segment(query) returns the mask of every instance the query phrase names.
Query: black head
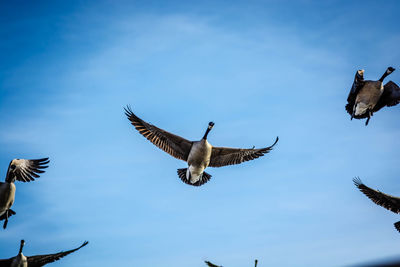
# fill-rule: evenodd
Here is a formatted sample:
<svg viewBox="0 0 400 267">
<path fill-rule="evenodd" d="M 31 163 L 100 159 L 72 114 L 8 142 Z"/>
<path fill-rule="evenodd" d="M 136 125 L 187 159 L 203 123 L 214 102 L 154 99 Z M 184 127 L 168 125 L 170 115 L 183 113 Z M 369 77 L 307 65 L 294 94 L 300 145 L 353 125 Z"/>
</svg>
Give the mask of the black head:
<svg viewBox="0 0 400 267">
<path fill-rule="evenodd" d="M 213 128 L 214 124 L 214 122 L 209 122 L 208 129 L 212 130 L 211 129 Z"/>
<path fill-rule="evenodd" d="M 394 71 L 395 71 L 395 68 L 391 67 L 388 67 L 387 69 L 387 73 L 390 74 Z"/>
</svg>

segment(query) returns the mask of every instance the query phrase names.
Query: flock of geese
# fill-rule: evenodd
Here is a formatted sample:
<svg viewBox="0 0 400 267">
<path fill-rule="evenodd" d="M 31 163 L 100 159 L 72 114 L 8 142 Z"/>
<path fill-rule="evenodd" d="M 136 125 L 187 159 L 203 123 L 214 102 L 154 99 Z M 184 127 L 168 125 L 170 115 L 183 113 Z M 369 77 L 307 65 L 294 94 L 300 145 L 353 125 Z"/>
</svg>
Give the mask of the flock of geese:
<svg viewBox="0 0 400 267">
<path fill-rule="evenodd" d="M 278 141 L 278 136 L 272 145 L 261 148 L 246 148 L 213 147 L 207 140 L 208 135 L 215 123 L 210 122 L 202 138 L 198 141 L 190 141 L 184 138 L 166 131 L 141 119 L 134 114 L 128 105 L 125 109 L 125 114 L 137 131 L 153 144 L 173 157 L 187 162 L 187 168 L 181 168 L 177 170 L 178 177 L 186 184 L 193 186 L 202 186 L 211 179 L 211 175 L 203 171 L 208 167 L 219 167 L 237 164 L 256 159 L 263 156 L 271 151 Z M 400 87 L 391 81 L 383 85 L 384 79 L 394 71 L 393 67 L 389 67 L 378 81 L 364 80 L 364 70 L 358 70 L 355 75 L 354 81 L 347 99 L 346 111 L 351 115 L 351 119 L 366 119 L 367 126 L 374 113 L 386 106 L 396 106 L 400 101 Z M 17 213 L 11 209 L 15 199 L 16 181 L 27 182 L 34 181 L 48 166 L 49 158 L 28 160 L 24 159 L 13 159 L 9 165 L 4 183 L 0 181 L 0 221 L 4 220 L 3 229 L 7 228 L 9 218 Z M 22 252 L 25 241 L 21 240 L 19 252 L 17 256 L 8 259 L 0 260 L 0 267 L 32 267 L 43 266 L 58 260 L 65 256 L 78 250 L 87 245 L 87 241 L 77 248 L 63 252 L 51 254 L 25 257 Z M 388 195 L 370 188 L 363 184 L 359 178 L 354 178 L 353 180 L 357 188 L 375 203 L 395 213 L 400 213 L 400 198 Z M 395 227 L 400 233 L 400 221 L 395 223 Z M 209 262 L 205 262 L 209 266 L 216 266 Z M 257 266 L 257 259 L 255 265 Z"/>
</svg>

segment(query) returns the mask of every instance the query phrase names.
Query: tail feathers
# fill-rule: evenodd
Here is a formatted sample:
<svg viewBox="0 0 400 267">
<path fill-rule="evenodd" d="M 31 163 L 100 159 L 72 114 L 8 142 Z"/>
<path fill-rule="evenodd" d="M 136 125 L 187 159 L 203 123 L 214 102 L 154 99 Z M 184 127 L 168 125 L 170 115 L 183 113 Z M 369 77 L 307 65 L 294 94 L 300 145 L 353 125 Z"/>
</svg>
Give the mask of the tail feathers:
<svg viewBox="0 0 400 267">
<path fill-rule="evenodd" d="M 196 182 L 195 183 L 191 183 L 186 177 L 187 168 L 180 168 L 182 169 L 178 169 L 177 172 L 180 179 L 185 183 L 189 185 L 196 186 L 200 186 L 204 184 L 210 180 L 211 179 L 211 175 L 205 172 L 202 173 L 202 177 Z"/>
<path fill-rule="evenodd" d="M 8 210 L 8 218 L 11 217 L 11 216 L 16 214 L 16 212 L 11 209 Z M 4 213 L 4 214 L 0 216 L 0 221 L 3 220 L 5 220 L 7 217 L 6 218 L 6 213 Z"/>
<path fill-rule="evenodd" d="M 399 231 L 400 233 L 400 220 L 398 223 L 397 221 L 394 225 L 398 232 Z"/>
</svg>

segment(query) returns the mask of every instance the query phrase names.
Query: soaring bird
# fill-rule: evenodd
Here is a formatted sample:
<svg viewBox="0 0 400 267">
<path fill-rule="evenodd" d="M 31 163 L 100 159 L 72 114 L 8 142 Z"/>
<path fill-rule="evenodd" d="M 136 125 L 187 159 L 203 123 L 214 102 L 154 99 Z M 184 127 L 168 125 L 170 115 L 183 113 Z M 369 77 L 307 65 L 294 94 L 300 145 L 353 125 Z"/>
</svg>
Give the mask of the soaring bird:
<svg viewBox="0 0 400 267">
<path fill-rule="evenodd" d="M 224 266 L 219 266 L 214 264 L 209 261 L 205 261 L 205 264 L 206 262 L 207 266 L 212 267 L 222 267 Z"/>
<path fill-rule="evenodd" d="M 28 256 L 23 255 L 22 251 L 25 244 L 25 240 L 21 240 L 19 254 L 16 256 L 8 259 L 0 260 L 0 267 L 39 267 L 57 261 L 66 256 L 74 252 L 87 245 L 89 241 L 85 241 L 80 247 L 70 250 L 63 252 L 64 251 L 57 253 L 44 255 Z"/>
<path fill-rule="evenodd" d="M 49 162 L 48 158 L 43 158 L 41 159 L 28 160 L 26 159 L 15 159 L 10 162 L 5 180 L 5 182 L 0 182 L 0 220 L 4 220 L 3 228 L 5 229 L 7 226 L 9 217 L 16 214 L 11 208 L 14 202 L 15 198 L 15 194 L 16 188 L 14 183 L 16 180 L 24 182 L 28 182 L 33 181 L 38 178 L 40 173 L 44 173 L 44 169 L 48 167 L 47 165 Z"/>
<path fill-rule="evenodd" d="M 346 111 L 351 115 L 351 119 L 355 118 L 360 119 L 367 118 L 366 125 L 367 125 L 373 113 L 378 111 L 387 105 L 388 107 L 397 105 L 400 101 L 400 89 L 398 85 L 391 81 L 383 85 L 383 80 L 395 70 L 395 69 L 389 66 L 380 79 L 376 81 L 364 80 L 364 70 L 359 70 L 356 72 L 353 84 L 347 99 Z"/>
<path fill-rule="evenodd" d="M 199 141 L 190 141 L 179 136 L 168 132 L 144 121 L 135 115 L 128 105 L 125 109 L 125 113 L 131 123 L 142 135 L 159 148 L 176 158 L 188 162 L 188 168 L 182 168 L 177 170 L 179 176 L 184 183 L 195 186 L 200 186 L 210 180 L 211 175 L 203 171 L 208 167 L 219 167 L 236 164 L 255 159 L 271 151 L 274 145 L 278 142 L 279 138 L 277 137 L 274 143 L 268 147 L 256 149 L 255 148 L 245 149 L 221 147 L 213 147 L 207 140 L 207 136 L 215 124 L 210 121 L 203 138 Z"/>
<path fill-rule="evenodd" d="M 400 213 L 400 198 L 383 193 L 377 190 L 372 189 L 363 184 L 360 178 L 357 177 L 353 179 L 354 183 L 362 193 L 363 193 L 376 204 L 381 206 L 395 213 Z M 400 232 L 400 221 L 394 224 L 395 228 Z"/>
</svg>

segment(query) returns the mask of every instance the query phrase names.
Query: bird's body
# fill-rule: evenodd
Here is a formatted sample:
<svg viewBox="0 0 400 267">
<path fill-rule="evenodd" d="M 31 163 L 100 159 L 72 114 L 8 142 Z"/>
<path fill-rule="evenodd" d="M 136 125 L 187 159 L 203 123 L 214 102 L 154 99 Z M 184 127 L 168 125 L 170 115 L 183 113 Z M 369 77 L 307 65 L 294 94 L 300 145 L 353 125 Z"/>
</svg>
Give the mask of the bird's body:
<svg viewBox="0 0 400 267">
<path fill-rule="evenodd" d="M 397 105 L 400 101 L 400 89 L 394 82 L 390 81 L 384 85 L 383 84 L 384 79 L 394 71 L 395 69 L 389 66 L 380 79 L 376 81 L 368 80 L 364 81 L 364 70 L 358 70 L 356 73 L 353 84 L 347 99 L 346 111 L 351 115 L 351 119 L 355 118 L 360 119 L 367 118 L 366 125 L 367 125 L 373 113 L 386 106 L 392 106 Z"/>
<path fill-rule="evenodd" d="M 5 214 L 7 210 L 9 210 L 12 206 L 14 202 L 15 196 L 16 188 L 14 183 L 2 182 L 0 182 L 0 217 Z"/>
<path fill-rule="evenodd" d="M 24 256 L 22 252 L 20 253 L 12 260 L 11 267 L 28 267 L 28 264 L 26 256 Z"/>
<path fill-rule="evenodd" d="M 192 147 L 189 154 L 187 162 L 189 168 L 187 169 L 186 178 L 191 184 L 194 184 L 201 180 L 204 171 L 208 166 L 210 162 L 212 147 L 206 139 L 201 140 L 193 143 Z"/>
<path fill-rule="evenodd" d="M 362 87 L 357 95 L 355 103 L 355 111 L 354 115 L 357 116 L 361 116 L 367 113 L 369 109 L 370 110 L 373 110 L 378 101 L 382 94 L 384 89 L 383 87 L 383 83 L 379 81 L 365 81 L 365 83 L 363 87 Z"/>
<path fill-rule="evenodd" d="M 44 173 L 44 169 L 49 167 L 45 165 L 49 163 L 48 158 L 44 158 L 40 159 L 31 160 L 21 159 L 15 159 L 10 162 L 6 177 L 4 183 L 0 181 L 0 221 L 4 220 L 3 228 L 5 229 L 7 226 L 9 217 L 16 214 L 11 208 L 14 203 L 15 199 L 15 194 L 16 190 L 15 181 L 29 182 L 35 180 L 35 178 L 38 178 L 40 173 Z"/>
<path fill-rule="evenodd" d="M 169 154 L 176 158 L 187 162 L 188 168 L 178 169 L 178 175 L 184 183 L 195 186 L 199 186 L 210 180 L 211 176 L 204 171 L 207 167 L 220 167 L 240 163 L 258 158 L 271 151 L 273 147 L 279 139 L 278 137 L 274 144 L 268 147 L 257 149 L 244 149 L 220 147 L 214 147 L 207 141 L 207 137 L 215 123 L 210 122 L 202 139 L 198 141 L 190 141 L 174 134 L 168 132 L 144 121 L 135 115 L 129 107 L 126 107 L 125 113 L 132 124 L 142 135 L 155 145 Z"/>
<path fill-rule="evenodd" d="M 24 256 L 22 252 L 25 242 L 24 240 L 21 240 L 19 254 L 16 256 L 8 259 L 0 260 L 0 267 L 40 267 L 53 262 L 57 261 L 62 258 L 80 249 L 88 244 L 87 240 L 79 247 L 74 249 L 57 253 L 51 254 L 31 256 Z"/>
</svg>

